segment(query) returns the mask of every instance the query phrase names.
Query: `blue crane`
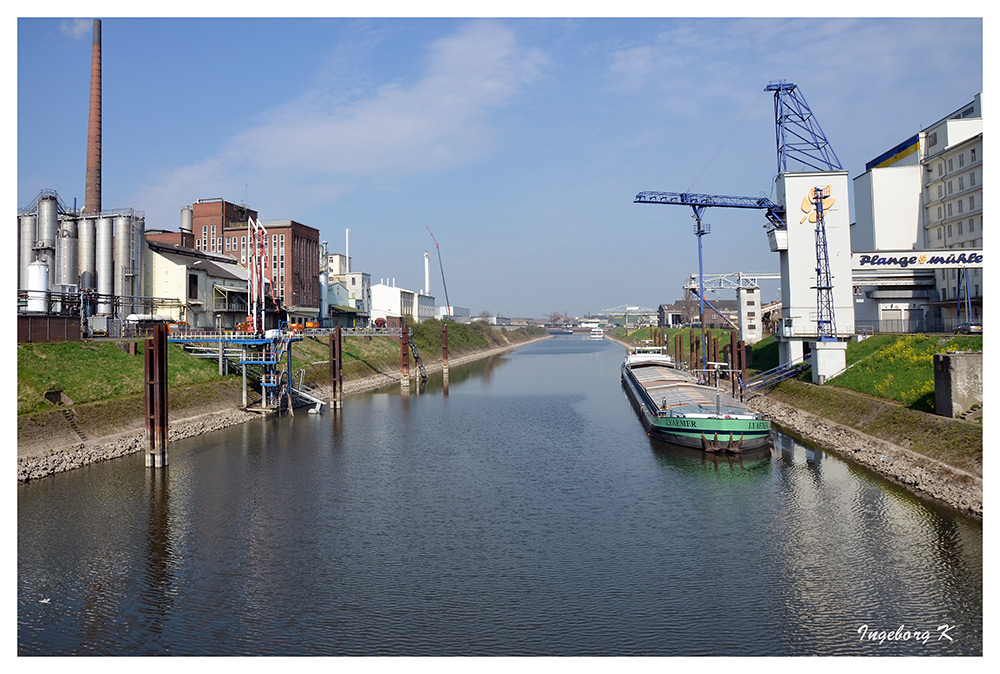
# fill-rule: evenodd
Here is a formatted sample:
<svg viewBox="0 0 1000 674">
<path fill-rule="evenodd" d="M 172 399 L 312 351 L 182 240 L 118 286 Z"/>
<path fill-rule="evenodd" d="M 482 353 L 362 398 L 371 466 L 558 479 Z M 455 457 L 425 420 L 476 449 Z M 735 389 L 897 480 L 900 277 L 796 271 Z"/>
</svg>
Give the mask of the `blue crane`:
<svg viewBox="0 0 1000 674">
<path fill-rule="evenodd" d="M 844 170 L 801 93 L 795 84 L 781 80 L 767 84 L 765 91 L 774 91 L 774 101 L 778 173 L 787 172 L 789 161 L 796 161 L 808 170 L 825 171 Z M 709 207 L 745 208 L 763 210 L 772 227 L 778 229 L 786 228 L 784 207 L 765 197 L 750 197 L 667 192 L 645 191 L 637 194 L 633 202 L 691 206 L 696 223 L 694 232 L 698 239 L 700 313 L 702 329 L 702 366 L 706 367 L 706 357 L 704 323 L 704 288 L 701 238 L 710 232 L 710 228 L 701 222 L 704 210 Z M 835 323 L 833 313 L 832 286 L 825 230 L 820 209 L 816 232 L 817 254 L 817 283 L 818 333 L 822 339 L 828 339 L 832 328 L 835 339 Z"/>
<path fill-rule="evenodd" d="M 705 312 L 702 237 L 710 232 L 710 227 L 702 221 L 702 216 L 706 208 L 713 206 L 764 210 L 767 218 L 774 227 L 784 228 L 784 208 L 765 197 L 753 197 L 645 191 L 637 194 L 633 203 L 667 204 L 688 206 L 692 208 L 695 221 L 694 232 L 698 239 L 699 291 L 702 355 L 702 368 L 707 369 L 707 351 L 705 341 L 705 325 L 704 316 Z"/>
</svg>

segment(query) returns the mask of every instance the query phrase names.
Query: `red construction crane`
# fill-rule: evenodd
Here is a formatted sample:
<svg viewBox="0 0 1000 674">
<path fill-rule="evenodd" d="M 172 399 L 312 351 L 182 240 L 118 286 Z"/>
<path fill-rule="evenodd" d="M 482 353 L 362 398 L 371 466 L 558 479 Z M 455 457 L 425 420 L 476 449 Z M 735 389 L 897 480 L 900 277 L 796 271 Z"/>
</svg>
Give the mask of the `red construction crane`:
<svg viewBox="0 0 1000 674">
<path fill-rule="evenodd" d="M 437 250 L 442 277 L 442 283 L 445 295 L 447 312 L 450 317 L 452 314 L 452 309 L 448 295 L 445 279 L 439 244 L 428 226 L 426 226 L 427 229 L 435 243 Z"/>
</svg>

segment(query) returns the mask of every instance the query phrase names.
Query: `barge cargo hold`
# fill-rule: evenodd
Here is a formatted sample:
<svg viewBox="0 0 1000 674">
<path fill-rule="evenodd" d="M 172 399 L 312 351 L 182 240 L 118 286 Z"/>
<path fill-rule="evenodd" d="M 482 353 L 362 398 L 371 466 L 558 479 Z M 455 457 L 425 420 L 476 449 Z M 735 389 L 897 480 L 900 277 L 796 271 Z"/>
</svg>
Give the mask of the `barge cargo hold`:
<svg viewBox="0 0 1000 674">
<path fill-rule="evenodd" d="M 717 388 L 702 385 L 691 375 L 678 367 L 660 347 L 639 347 L 628 352 L 621 368 L 622 383 L 650 435 L 671 444 L 714 452 L 724 451 L 739 453 L 768 448 L 770 444 L 770 422 L 765 416 Z"/>
</svg>

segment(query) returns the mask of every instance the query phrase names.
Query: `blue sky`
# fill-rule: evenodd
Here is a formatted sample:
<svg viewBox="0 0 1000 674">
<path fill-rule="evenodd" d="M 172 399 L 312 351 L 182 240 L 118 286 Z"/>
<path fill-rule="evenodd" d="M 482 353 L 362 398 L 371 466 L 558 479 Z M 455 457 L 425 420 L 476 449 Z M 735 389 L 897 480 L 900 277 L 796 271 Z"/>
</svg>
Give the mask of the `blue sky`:
<svg viewBox="0 0 1000 674">
<path fill-rule="evenodd" d="M 688 209 L 631 203 L 637 191 L 652 190 L 770 196 L 776 167 L 772 99 L 763 89 L 773 79 L 796 82 L 852 179 L 864 170 L 865 162 L 968 102 L 983 88 L 983 23 L 981 19 L 622 18 L 618 19 L 102 19 L 103 23 L 103 207 L 144 210 L 147 228 L 178 229 L 180 208 L 200 198 L 220 197 L 256 208 L 262 219 L 293 219 L 317 228 L 332 252 L 343 252 L 345 228 L 350 228 L 353 268 L 415 290 L 423 288 L 423 252 L 432 255 L 431 292 L 444 304 L 431 228 L 440 243 L 451 304 L 513 316 L 540 316 L 556 311 L 582 315 L 625 303 L 650 307 L 680 299 L 682 282 L 697 269 L 697 246 Z M 17 20 L 17 204 L 27 206 L 42 189 L 56 189 L 65 203 L 83 204 L 91 34 L 91 18 Z M 778 256 L 768 251 L 761 212 L 710 208 L 711 234 L 704 239 L 706 273 L 775 270 Z"/>
</svg>

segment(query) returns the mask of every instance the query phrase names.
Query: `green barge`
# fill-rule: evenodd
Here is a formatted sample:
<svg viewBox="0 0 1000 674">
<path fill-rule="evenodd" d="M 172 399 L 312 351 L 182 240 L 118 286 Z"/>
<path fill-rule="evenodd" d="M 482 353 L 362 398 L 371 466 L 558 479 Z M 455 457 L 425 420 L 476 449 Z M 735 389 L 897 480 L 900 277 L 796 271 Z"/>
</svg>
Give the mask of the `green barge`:
<svg viewBox="0 0 1000 674">
<path fill-rule="evenodd" d="M 660 347 L 638 347 L 628 352 L 622 365 L 621 374 L 623 385 L 650 435 L 671 444 L 714 452 L 740 453 L 770 448 L 770 422 L 764 415 L 717 388 L 701 384 L 692 375 L 678 367 Z"/>
</svg>

